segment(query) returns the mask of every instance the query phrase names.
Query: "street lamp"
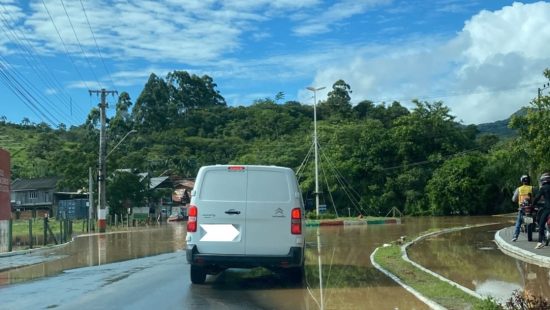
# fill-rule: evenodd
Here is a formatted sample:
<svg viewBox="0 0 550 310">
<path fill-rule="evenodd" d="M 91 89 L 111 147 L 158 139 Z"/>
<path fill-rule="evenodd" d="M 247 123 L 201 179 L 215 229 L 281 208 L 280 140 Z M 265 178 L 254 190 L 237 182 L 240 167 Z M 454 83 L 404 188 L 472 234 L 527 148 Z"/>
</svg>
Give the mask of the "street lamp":
<svg viewBox="0 0 550 310">
<path fill-rule="evenodd" d="M 541 97 L 542 95 L 542 91 L 545 90 L 545 89 L 550 87 L 550 81 L 549 83 L 545 83 L 541 89 L 539 86 L 538 91 L 538 103 L 540 104 Z"/>
<path fill-rule="evenodd" d="M 106 140 L 103 134 L 100 141 L 100 157 L 99 164 L 98 187 L 98 224 L 99 232 L 102 233 L 106 231 L 106 217 L 107 213 L 106 206 L 106 162 L 107 158 L 128 136 L 133 133 L 137 133 L 137 130 L 131 129 L 115 146 L 107 155 L 105 155 L 106 145 Z"/>
<path fill-rule="evenodd" d="M 137 133 L 137 130 L 133 129 L 126 133 L 126 134 L 111 150 L 106 156 L 107 159 L 111 153 L 127 138 L 130 134 Z"/>
<path fill-rule="evenodd" d="M 306 88 L 308 90 L 312 91 L 314 95 L 313 97 L 314 99 L 314 105 L 313 103 L 314 111 L 314 133 L 315 167 L 315 190 L 316 208 L 316 212 L 317 218 L 319 215 L 319 194 L 318 171 L 318 151 L 317 132 L 317 128 L 316 121 L 317 123 L 316 111 L 316 107 L 317 101 L 316 96 L 316 92 L 320 90 L 327 88 L 325 87 L 316 88 L 311 86 Z"/>
</svg>

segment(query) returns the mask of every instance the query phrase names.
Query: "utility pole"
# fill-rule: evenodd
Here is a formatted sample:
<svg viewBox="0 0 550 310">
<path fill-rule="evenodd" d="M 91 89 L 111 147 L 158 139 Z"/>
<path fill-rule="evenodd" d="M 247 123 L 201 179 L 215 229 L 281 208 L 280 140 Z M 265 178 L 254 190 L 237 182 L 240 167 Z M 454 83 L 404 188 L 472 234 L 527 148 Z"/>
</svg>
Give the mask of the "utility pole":
<svg viewBox="0 0 550 310">
<path fill-rule="evenodd" d="M 117 91 L 110 91 L 103 89 L 99 90 L 89 90 L 90 95 L 94 93 L 100 95 L 101 101 L 99 104 L 100 112 L 101 127 L 100 131 L 99 152 L 98 182 L 98 231 L 102 233 L 106 232 L 106 217 L 107 213 L 106 206 L 106 142 L 106 110 L 107 106 L 106 99 L 107 94 L 117 94 Z"/>
<path fill-rule="evenodd" d="M 92 229 L 93 211 L 93 185 L 93 178 L 92 167 L 89 167 L 89 201 L 88 206 L 89 204 L 88 221 L 88 233 L 91 233 Z"/>
</svg>

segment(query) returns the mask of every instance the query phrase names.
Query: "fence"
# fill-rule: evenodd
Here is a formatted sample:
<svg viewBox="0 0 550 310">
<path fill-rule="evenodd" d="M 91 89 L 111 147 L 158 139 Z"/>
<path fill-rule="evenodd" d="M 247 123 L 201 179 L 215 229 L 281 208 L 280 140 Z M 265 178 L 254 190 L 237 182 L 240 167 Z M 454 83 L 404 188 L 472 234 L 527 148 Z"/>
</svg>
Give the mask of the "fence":
<svg viewBox="0 0 550 310">
<path fill-rule="evenodd" d="M 72 238 L 73 232 L 74 221 L 68 219 L 60 220 L 51 220 L 48 218 L 43 218 L 41 219 L 15 220 L 9 220 L 8 239 L 8 251 L 28 249 L 32 249 L 36 247 L 40 247 L 68 242 Z M 87 231 L 87 219 L 82 221 L 82 231 Z"/>
</svg>

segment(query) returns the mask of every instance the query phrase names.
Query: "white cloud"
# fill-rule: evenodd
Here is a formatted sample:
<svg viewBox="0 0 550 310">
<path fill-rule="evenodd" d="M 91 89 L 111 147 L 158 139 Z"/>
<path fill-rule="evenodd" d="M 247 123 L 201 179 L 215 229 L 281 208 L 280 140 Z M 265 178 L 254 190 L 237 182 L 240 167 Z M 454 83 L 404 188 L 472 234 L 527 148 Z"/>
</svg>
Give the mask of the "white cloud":
<svg viewBox="0 0 550 310">
<path fill-rule="evenodd" d="M 483 11 L 471 18 L 454 38 L 416 38 L 379 47 L 383 51 L 368 55 L 360 48 L 338 52 L 331 64 L 319 70 L 312 83 L 318 86 L 331 86 L 337 79 L 344 79 L 352 88 L 352 101 L 356 103 L 362 99 L 393 101 L 398 100 L 406 106 L 414 97 L 430 101 L 443 100 L 457 117 L 465 123 L 479 123 L 506 118 L 521 107 L 529 104 L 530 100 L 536 96 L 537 83 L 545 82 L 541 72 L 549 66 L 550 32 L 550 3 L 540 2 L 532 4 L 524 4 L 516 3 L 493 12 Z"/>
<path fill-rule="evenodd" d="M 540 2 L 532 4 L 515 3 L 495 12 L 483 11 L 468 21 L 460 35 L 465 37 L 470 41 L 470 45 L 465 51 L 465 56 L 472 62 L 482 63 L 486 61 L 491 57 L 500 54 L 504 54 L 517 53 L 528 59 L 543 58 L 547 58 L 549 43 L 548 39 L 550 35 L 550 12 L 550 3 Z"/>
<path fill-rule="evenodd" d="M 382 5 L 386 5 L 392 2 L 391 0 L 364 0 L 360 1 L 354 0 L 344 0 L 334 4 L 326 9 L 321 7 L 315 8 L 315 12 L 309 15 L 306 21 L 301 25 L 294 29 L 295 34 L 301 36 L 305 36 L 328 32 L 334 25 L 347 19 L 355 15 L 363 14 L 366 11 L 371 8 Z"/>
<path fill-rule="evenodd" d="M 58 36 L 60 35 L 70 53 L 83 56 L 78 45 L 77 37 L 89 56 L 97 56 L 97 50 L 90 26 L 104 55 L 119 59 L 138 58 L 157 61 L 202 62 L 211 60 L 239 47 L 239 37 L 243 30 L 242 22 L 262 19 L 259 15 L 236 11 L 218 11 L 197 2 L 186 2 L 178 4 L 174 1 L 168 1 L 163 4 L 156 1 L 124 2 L 111 3 L 107 1 L 85 2 L 86 16 L 79 1 L 64 1 L 67 14 L 59 3 L 46 2 L 46 8 L 42 2 L 31 4 L 32 10 L 24 21 L 24 28 L 30 38 L 40 46 L 45 46 L 48 50 L 65 53 L 65 48 Z M 76 38 L 71 27 L 71 23 L 77 34 Z M 86 14 L 90 22 L 88 26 Z M 112 6 L 110 10 L 103 9 Z"/>
</svg>

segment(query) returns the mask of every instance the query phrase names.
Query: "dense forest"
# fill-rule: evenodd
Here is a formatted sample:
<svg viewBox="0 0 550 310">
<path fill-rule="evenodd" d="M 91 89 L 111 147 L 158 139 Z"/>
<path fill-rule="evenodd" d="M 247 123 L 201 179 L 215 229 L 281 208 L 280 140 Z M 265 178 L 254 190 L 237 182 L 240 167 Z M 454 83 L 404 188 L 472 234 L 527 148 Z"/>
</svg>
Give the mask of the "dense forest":
<svg viewBox="0 0 550 310">
<path fill-rule="evenodd" d="M 465 126 L 457 122 L 443 102 L 413 102 L 415 107 L 409 110 L 397 102 L 376 105 L 366 99 L 352 106 L 350 100 L 351 86 L 341 79 L 333 84 L 326 100 L 318 102 L 316 109 L 320 168 L 321 199 L 330 212 L 342 215 L 385 215 L 394 207 L 408 215 L 466 215 L 493 214 L 515 210 L 510 198 L 522 174 L 528 173 L 535 176 L 550 168 L 550 99 L 547 95 L 534 99 L 523 112 L 512 116 L 508 126 L 516 135 L 499 135 L 484 133 L 475 125 Z M 124 92 L 119 95 L 115 115 L 107 120 L 108 148 L 127 137 L 107 159 L 109 205 L 113 206 L 123 199 L 130 199 L 138 206 L 143 199 L 140 185 L 132 186 L 139 178 L 112 174 L 117 169 L 125 168 L 154 175 L 174 175 L 192 178 L 203 164 L 258 164 L 287 166 L 296 170 L 306 201 L 314 192 L 313 129 L 313 106 L 293 101 L 282 102 L 285 94 L 279 93 L 273 98 L 258 99 L 249 106 L 229 107 L 211 77 L 194 75 L 183 71 L 173 71 L 163 78 L 152 74 L 135 102 Z M 45 124 L 13 124 L 0 117 L 1 146 L 12 153 L 12 178 L 60 177 L 59 188 L 72 189 L 87 188 L 89 167 L 97 168 L 100 119 L 99 109 L 92 109 L 83 125 L 67 128 L 63 124 L 54 130 Z M 547 68 L 543 74 L 550 80 L 550 72 Z M 121 187 L 125 187 L 127 194 L 123 194 Z M 131 130 L 137 132 L 126 137 Z"/>
</svg>

